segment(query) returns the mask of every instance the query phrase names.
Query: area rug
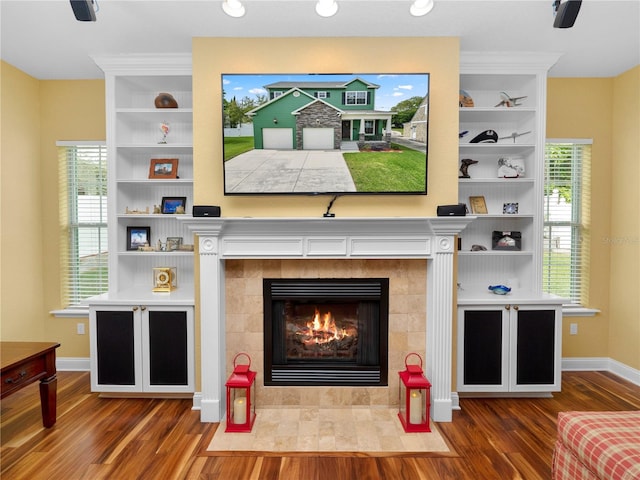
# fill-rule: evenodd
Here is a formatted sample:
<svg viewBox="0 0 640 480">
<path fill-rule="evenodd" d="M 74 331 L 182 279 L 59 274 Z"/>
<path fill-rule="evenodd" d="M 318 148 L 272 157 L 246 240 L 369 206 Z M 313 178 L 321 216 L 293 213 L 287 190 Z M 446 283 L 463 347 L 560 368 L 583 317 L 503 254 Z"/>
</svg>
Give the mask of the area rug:
<svg viewBox="0 0 640 480">
<path fill-rule="evenodd" d="M 357 407 L 347 408 L 289 408 L 257 409 L 255 423 L 250 433 L 225 433 L 226 422 L 221 422 L 207 449 L 207 453 L 222 455 L 233 453 L 251 454 L 251 452 L 263 454 L 267 452 L 276 454 L 313 452 L 320 453 L 359 453 L 371 455 L 382 455 L 437 452 L 445 454 L 450 452 L 449 448 L 435 425 L 431 424 L 431 433 L 405 433 L 394 409 Z"/>
</svg>

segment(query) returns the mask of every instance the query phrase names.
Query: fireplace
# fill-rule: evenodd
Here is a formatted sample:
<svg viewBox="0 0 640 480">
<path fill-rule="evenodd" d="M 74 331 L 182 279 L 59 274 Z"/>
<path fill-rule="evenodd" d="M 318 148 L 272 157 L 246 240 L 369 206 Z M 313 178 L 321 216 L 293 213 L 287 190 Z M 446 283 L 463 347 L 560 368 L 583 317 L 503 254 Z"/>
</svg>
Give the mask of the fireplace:
<svg viewBox="0 0 640 480">
<path fill-rule="evenodd" d="M 264 316 L 264 344 L 265 386 L 387 386 L 388 319 L 388 300 L 389 282 L 387 278 L 363 278 L 301 279 L 263 279 Z"/>
<path fill-rule="evenodd" d="M 398 260 L 427 260 L 421 264 L 423 280 L 412 279 L 405 285 L 425 290 L 426 302 L 420 304 L 421 314 L 415 316 L 397 313 L 414 303 L 410 298 L 403 299 L 394 282 L 390 282 L 389 349 L 388 370 L 395 373 L 404 367 L 403 361 L 407 351 L 423 351 L 425 355 L 425 374 L 431 382 L 431 413 L 435 422 L 451 421 L 454 403 L 451 388 L 453 295 L 455 291 L 454 268 L 455 238 L 475 217 L 367 218 L 211 218 L 195 218 L 184 216 L 180 219 L 197 236 L 199 283 L 201 394 L 194 396 L 194 408 L 200 408 L 202 422 L 217 422 L 224 417 L 226 406 L 224 402 L 224 385 L 233 353 L 246 350 L 248 343 L 255 354 L 256 370 L 263 372 L 263 305 L 262 278 L 274 278 L 272 262 L 296 261 L 295 267 L 282 267 L 283 278 L 311 275 L 307 264 L 318 262 L 317 273 L 324 273 L 328 263 L 347 264 L 351 261 L 391 261 L 404 277 L 412 262 L 398 267 Z M 266 387 L 258 385 L 262 405 L 279 405 L 310 404 L 309 397 L 319 401 L 314 405 L 397 405 L 397 378 L 390 374 L 387 387 Z M 235 278 L 225 273 L 225 262 L 232 260 L 248 261 L 252 259 L 265 262 L 263 273 L 259 278 L 252 274 L 246 277 L 246 288 L 229 302 L 225 296 L 226 286 L 234 291 Z M 417 319 L 426 335 L 415 335 L 406 325 L 413 325 Z M 233 313 L 236 302 L 250 309 L 245 313 Z M 360 276 L 359 269 L 347 266 L 345 271 L 352 277 Z M 388 275 L 379 270 L 366 277 L 384 277 Z M 334 274 L 317 275 L 312 278 L 334 278 Z M 233 349 L 227 345 L 230 340 L 235 340 Z"/>
</svg>

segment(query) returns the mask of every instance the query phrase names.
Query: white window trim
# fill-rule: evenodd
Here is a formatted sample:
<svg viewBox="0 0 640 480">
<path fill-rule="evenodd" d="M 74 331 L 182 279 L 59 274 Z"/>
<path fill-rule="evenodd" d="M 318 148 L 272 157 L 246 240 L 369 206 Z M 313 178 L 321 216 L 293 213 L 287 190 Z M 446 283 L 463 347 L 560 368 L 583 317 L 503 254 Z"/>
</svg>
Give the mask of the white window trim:
<svg viewBox="0 0 640 480">
<path fill-rule="evenodd" d="M 49 313 L 55 317 L 66 318 L 89 318 L 89 305 L 75 305 L 73 306 L 68 306 L 67 308 L 51 310 Z M 88 141 L 56 141 L 56 147 L 71 147 L 87 145 L 89 146 L 94 145 L 106 146 L 106 141 L 103 140 L 97 141 L 86 140 Z"/>
<path fill-rule="evenodd" d="M 571 303 L 567 303 L 562 305 L 562 313 L 564 317 L 585 317 L 594 316 L 600 313 L 601 309 L 590 308 L 580 305 Z M 550 143 L 566 143 L 580 145 L 593 145 L 593 140 L 585 138 L 545 138 L 545 144 Z"/>
</svg>

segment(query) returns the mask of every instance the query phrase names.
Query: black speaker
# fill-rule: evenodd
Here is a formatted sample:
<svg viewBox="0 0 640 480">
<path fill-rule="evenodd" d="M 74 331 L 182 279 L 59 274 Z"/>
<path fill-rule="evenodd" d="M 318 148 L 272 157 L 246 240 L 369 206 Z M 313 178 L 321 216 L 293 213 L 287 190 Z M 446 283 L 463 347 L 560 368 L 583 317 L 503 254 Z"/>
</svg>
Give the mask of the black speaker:
<svg viewBox="0 0 640 480">
<path fill-rule="evenodd" d="M 93 0 L 70 0 L 71 5 L 76 19 L 79 21 L 96 21 L 96 17 L 95 12 L 93 5 Z"/>
<path fill-rule="evenodd" d="M 582 0 L 568 0 L 558 6 L 553 27 L 556 28 L 569 28 L 573 26 L 580 10 Z"/>
<path fill-rule="evenodd" d="M 451 205 L 441 205 L 437 206 L 437 216 L 466 216 L 466 205 L 463 203 L 459 204 Z"/>
<path fill-rule="evenodd" d="M 212 206 L 194 205 L 192 209 L 192 217 L 220 217 L 221 211 L 219 206 Z"/>
</svg>

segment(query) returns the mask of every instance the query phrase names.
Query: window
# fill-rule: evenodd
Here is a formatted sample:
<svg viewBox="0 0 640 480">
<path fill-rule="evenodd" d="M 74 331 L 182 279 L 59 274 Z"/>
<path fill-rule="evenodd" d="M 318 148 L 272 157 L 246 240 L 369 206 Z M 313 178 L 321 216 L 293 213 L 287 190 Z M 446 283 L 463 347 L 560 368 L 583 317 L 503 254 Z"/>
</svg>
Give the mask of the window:
<svg viewBox="0 0 640 480">
<path fill-rule="evenodd" d="M 374 121 L 372 120 L 365 120 L 365 134 L 370 135 L 374 134 Z"/>
<path fill-rule="evenodd" d="M 315 96 L 317 97 L 315 98 L 325 99 L 330 97 L 328 96 L 330 96 L 328 91 L 317 91 Z"/>
<path fill-rule="evenodd" d="M 367 105 L 367 93 L 369 92 L 363 91 L 346 91 L 344 98 L 344 104 L 349 105 Z"/>
<path fill-rule="evenodd" d="M 61 275 L 63 303 L 67 307 L 79 306 L 83 299 L 106 292 L 108 288 L 107 203 L 107 167 L 106 148 L 104 143 L 66 142 L 59 142 L 60 212 L 62 231 L 61 250 Z"/>
<path fill-rule="evenodd" d="M 548 140 L 545 149 L 544 190 L 544 235 L 543 258 L 543 291 L 570 299 L 571 304 L 586 306 L 588 302 L 588 261 L 589 257 L 590 185 L 591 140 Z"/>
</svg>

